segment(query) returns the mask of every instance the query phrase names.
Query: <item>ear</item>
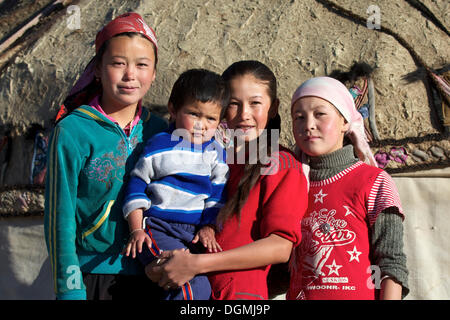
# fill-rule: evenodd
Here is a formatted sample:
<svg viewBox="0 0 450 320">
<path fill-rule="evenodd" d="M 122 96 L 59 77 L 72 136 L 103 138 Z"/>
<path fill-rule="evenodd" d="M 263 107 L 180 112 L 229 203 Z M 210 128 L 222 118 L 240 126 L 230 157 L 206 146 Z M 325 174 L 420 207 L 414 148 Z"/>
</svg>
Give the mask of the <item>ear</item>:
<svg viewBox="0 0 450 320">
<path fill-rule="evenodd" d="M 346 120 L 344 118 L 344 123 L 342 128 L 342 132 L 345 134 L 350 128 L 350 123 Z"/>
<path fill-rule="evenodd" d="M 278 98 L 276 98 L 272 104 L 269 110 L 268 118 L 271 119 L 275 117 L 278 113 L 279 107 L 280 102 Z"/>
<path fill-rule="evenodd" d="M 154 68 L 153 73 L 151 84 L 152 85 L 156 78 L 156 68 L 155 70 Z"/>
<path fill-rule="evenodd" d="M 175 110 L 172 102 L 168 102 L 168 109 L 170 116 L 170 121 L 175 120 L 176 116 L 176 112 Z"/>
</svg>

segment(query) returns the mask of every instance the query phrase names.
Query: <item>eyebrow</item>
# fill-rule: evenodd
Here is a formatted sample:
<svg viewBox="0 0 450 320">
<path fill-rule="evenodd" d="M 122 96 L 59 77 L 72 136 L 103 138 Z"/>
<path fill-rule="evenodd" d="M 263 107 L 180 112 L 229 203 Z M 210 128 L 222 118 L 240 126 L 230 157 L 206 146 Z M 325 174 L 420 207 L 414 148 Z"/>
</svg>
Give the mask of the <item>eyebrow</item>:
<svg viewBox="0 0 450 320">
<path fill-rule="evenodd" d="M 249 97 L 249 99 L 259 98 L 263 98 L 263 96 L 261 95 L 257 95 Z M 232 95 L 230 99 L 241 100 L 237 98 L 233 96 Z"/>
<path fill-rule="evenodd" d="M 116 55 L 114 56 L 110 56 L 113 58 L 118 58 L 127 59 L 127 57 L 125 56 Z M 144 60 L 142 59 L 149 60 L 153 60 L 147 57 L 138 57 L 137 60 Z"/>
</svg>

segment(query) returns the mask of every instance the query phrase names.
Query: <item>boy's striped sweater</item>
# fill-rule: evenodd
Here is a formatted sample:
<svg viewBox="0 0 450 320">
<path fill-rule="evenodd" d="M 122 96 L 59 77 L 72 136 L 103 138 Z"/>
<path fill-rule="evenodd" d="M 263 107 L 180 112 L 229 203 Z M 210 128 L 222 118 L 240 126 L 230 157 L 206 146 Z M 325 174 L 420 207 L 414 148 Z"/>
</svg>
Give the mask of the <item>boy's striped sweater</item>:
<svg viewBox="0 0 450 320">
<path fill-rule="evenodd" d="M 219 143 L 213 139 L 200 145 L 193 144 L 175 134 L 173 126 L 167 131 L 156 135 L 147 142 L 145 149 L 131 174 L 131 178 L 127 187 L 123 209 L 125 218 L 135 209 L 142 208 L 147 211 L 143 215 L 156 217 L 171 222 L 187 223 L 197 225 L 214 224 L 218 212 L 224 203 L 224 188 L 228 174 L 228 167 L 225 160 L 225 151 Z"/>
</svg>

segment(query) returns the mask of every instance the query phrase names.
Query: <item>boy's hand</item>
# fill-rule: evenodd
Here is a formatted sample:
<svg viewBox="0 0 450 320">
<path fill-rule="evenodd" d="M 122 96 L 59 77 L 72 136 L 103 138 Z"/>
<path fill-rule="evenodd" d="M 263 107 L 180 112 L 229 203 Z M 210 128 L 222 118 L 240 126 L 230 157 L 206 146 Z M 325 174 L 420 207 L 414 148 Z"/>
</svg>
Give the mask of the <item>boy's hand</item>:
<svg viewBox="0 0 450 320">
<path fill-rule="evenodd" d="M 214 228 L 208 225 L 205 225 L 199 230 L 192 241 L 192 243 L 197 243 L 199 240 L 207 250 L 209 252 L 217 252 L 222 251 L 222 250 L 221 246 L 217 243 L 215 236 L 215 232 Z"/>
<path fill-rule="evenodd" d="M 132 259 L 136 257 L 136 252 L 141 253 L 143 244 L 145 242 L 148 248 L 150 249 L 152 244 L 152 242 L 150 238 L 143 229 L 137 229 L 130 234 L 129 240 L 125 248 L 123 249 L 122 254 L 129 256 L 131 252 Z"/>
</svg>

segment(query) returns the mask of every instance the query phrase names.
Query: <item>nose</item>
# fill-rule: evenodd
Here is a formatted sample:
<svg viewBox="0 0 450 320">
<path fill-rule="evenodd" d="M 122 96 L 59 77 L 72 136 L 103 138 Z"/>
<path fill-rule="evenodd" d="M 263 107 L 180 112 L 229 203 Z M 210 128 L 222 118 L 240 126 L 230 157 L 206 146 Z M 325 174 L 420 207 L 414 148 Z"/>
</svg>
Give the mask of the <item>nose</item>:
<svg viewBox="0 0 450 320">
<path fill-rule="evenodd" d="M 316 127 L 316 125 L 314 117 L 306 116 L 305 119 L 304 127 L 304 131 L 314 130 Z"/>
<path fill-rule="evenodd" d="M 203 122 L 204 121 L 195 121 L 194 124 L 194 130 L 198 131 L 202 131 L 205 126 Z"/>
<path fill-rule="evenodd" d="M 250 119 L 251 109 L 249 104 L 245 103 L 244 103 L 240 106 L 239 110 L 238 115 L 241 121 L 242 120 L 246 120 Z"/>
<path fill-rule="evenodd" d="M 136 67 L 134 65 L 130 64 L 126 67 L 124 74 L 124 80 L 134 80 L 136 72 Z"/>
</svg>

